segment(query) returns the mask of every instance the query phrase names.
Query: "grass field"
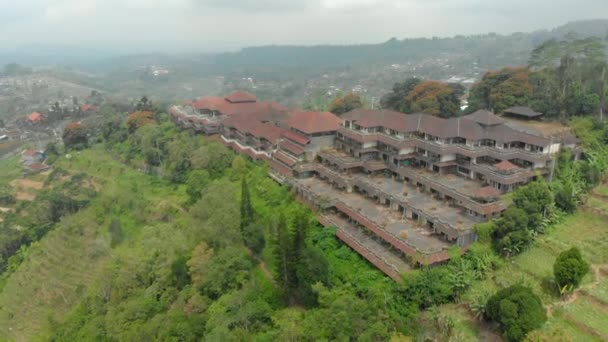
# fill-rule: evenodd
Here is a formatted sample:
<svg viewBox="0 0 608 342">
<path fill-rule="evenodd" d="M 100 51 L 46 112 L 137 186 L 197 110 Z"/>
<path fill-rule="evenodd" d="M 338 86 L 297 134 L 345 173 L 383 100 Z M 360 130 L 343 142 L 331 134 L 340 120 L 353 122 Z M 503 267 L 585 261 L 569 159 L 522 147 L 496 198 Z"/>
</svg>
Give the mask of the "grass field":
<svg viewBox="0 0 608 342">
<path fill-rule="evenodd" d="M 0 186 L 7 185 L 12 181 L 20 176 L 22 168 L 19 157 L 15 155 L 14 157 L 8 158 L 0 161 Z"/>
<path fill-rule="evenodd" d="M 551 336 L 559 336 L 572 341 L 597 341 L 608 340 L 608 219 L 602 213 L 608 214 L 608 199 L 601 196 L 590 196 L 585 206 L 576 214 L 568 217 L 561 223 L 551 228 L 545 235 L 539 236 L 535 245 L 520 255 L 508 261 L 485 280 L 476 283 L 464 297 L 465 304 L 483 293 L 493 293 L 498 289 L 514 284 L 519 283 L 529 286 L 539 295 L 548 309 L 550 316 L 542 331 Z M 593 270 L 585 278 L 580 290 L 570 298 L 563 299 L 558 295 L 556 287 L 553 282 L 553 263 L 560 252 L 574 246 L 580 248 L 584 256 L 592 265 Z M 477 338 L 480 339 L 487 331 L 475 324 Z M 595 194 L 603 194 L 606 190 L 606 186 L 595 189 Z M 464 333 L 469 335 L 469 328 L 465 328 Z M 460 318 L 470 315 L 462 312 Z"/>
<path fill-rule="evenodd" d="M 598 186 L 598 187 L 594 189 L 593 193 L 597 194 L 601 196 L 605 196 L 608 197 L 608 185 L 601 185 L 603 186 Z"/>
</svg>

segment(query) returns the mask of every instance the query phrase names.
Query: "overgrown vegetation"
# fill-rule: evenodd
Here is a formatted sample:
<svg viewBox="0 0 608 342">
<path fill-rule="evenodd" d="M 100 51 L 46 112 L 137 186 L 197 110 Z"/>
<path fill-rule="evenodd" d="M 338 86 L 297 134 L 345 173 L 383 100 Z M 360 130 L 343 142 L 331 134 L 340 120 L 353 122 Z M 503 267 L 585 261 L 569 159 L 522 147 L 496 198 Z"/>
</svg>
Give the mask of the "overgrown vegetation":
<svg viewBox="0 0 608 342">
<path fill-rule="evenodd" d="M 565 119 L 586 115 L 598 115 L 601 119 L 608 108 L 606 99 L 608 94 L 608 61 L 606 57 L 606 46 L 601 38 L 586 38 L 580 39 L 571 35 L 562 40 L 549 40 L 539 46 L 532 51 L 527 68 L 507 68 L 486 73 L 481 81 L 471 89 L 468 110 L 472 111 L 481 108 L 491 109 L 497 112 L 501 112 L 509 107 L 518 105 L 529 106 L 549 117 Z"/>
</svg>

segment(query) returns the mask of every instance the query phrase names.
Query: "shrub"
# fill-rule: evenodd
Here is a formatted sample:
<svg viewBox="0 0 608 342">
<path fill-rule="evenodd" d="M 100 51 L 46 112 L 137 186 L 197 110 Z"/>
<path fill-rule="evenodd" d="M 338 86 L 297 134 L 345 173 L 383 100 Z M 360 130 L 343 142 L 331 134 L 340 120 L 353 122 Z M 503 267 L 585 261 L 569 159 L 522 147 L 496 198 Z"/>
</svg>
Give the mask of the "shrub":
<svg viewBox="0 0 608 342">
<path fill-rule="evenodd" d="M 520 285 L 514 285 L 499 291 L 488 300 L 486 307 L 486 315 L 492 320 L 500 324 L 503 331 L 504 338 L 508 341 L 521 341 L 526 337 L 527 333 L 540 327 L 547 319 L 545 310 L 540 299 L 530 288 Z"/>
<path fill-rule="evenodd" d="M 568 286 L 573 288 L 578 286 L 585 275 L 589 270 L 589 265 L 583 258 L 578 248 L 574 247 L 561 253 L 557 258 L 553 266 L 556 283 L 562 288 Z"/>
</svg>

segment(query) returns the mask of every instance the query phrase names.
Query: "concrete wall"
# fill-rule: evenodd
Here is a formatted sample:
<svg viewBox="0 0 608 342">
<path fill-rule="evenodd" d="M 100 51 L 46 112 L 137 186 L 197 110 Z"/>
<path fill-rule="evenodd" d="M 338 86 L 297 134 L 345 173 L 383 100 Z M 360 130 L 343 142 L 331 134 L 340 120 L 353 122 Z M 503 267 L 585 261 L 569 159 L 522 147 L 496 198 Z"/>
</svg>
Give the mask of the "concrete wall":
<svg viewBox="0 0 608 342">
<path fill-rule="evenodd" d="M 316 137 L 309 137 L 310 143 L 305 147 L 307 161 L 313 160 L 316 156 L 316 154 L 325 148 L 334 148 L 335 134 L 331 135 Z"/>
</svg>

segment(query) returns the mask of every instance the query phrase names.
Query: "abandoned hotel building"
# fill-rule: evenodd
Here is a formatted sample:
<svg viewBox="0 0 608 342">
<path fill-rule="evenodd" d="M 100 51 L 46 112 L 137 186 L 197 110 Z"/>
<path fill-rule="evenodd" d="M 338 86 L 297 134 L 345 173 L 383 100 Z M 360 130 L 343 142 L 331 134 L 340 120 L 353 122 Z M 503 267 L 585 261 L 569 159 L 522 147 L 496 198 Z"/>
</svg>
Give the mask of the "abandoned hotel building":
<svg viewBox="0 0 608 342">
<path fill-rule="evenodd" d="M 270 176 L 280 183 L 290 186 L 299 198 L 317 209 L 319 221 L 326 226 L 335 226 L 340 239 L 393 279 L 400 281 L 400 274 L 416 264 L 427 265 L 449 260 L 448 248 L 456 245 L 463 253 L 476 238 L 473 225 L 499 215 L 505 208 L 500 196 L 537 178 L 549 177 L 556 152 L 565 146 L 574 147 L 576 139 L 568 134 L 548 135 L 522 120 L 513 120 L 482 109 L 466 116 L 445 119 L 421 113 L 406 114 L 389 110 L 356 109 L 339 117 L 329 112 L 294 111 L 274 102 L 259 102 L 254 95 L 237 91 L 224 98 L 209 97 L 170 108 L 171 117 L 179 126 L 207 134 L 219 134 L 224 144 L 238 153 L 246 154 L 255 160 L 267 160 L 270 164 Z"/>
</svg>

